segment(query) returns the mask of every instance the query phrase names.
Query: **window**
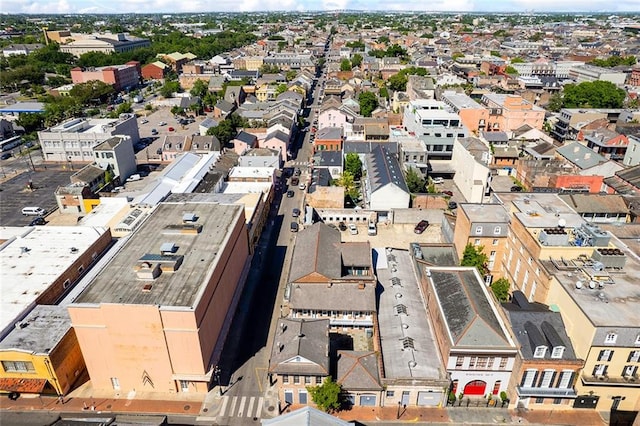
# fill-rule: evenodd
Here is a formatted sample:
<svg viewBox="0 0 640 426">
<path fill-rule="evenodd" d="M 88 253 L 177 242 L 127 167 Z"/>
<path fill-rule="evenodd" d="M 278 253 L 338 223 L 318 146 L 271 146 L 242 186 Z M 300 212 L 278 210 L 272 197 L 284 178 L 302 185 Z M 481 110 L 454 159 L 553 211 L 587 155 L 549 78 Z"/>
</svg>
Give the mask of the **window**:
<svg viewBox="0 0 640 426">
<path fill-rule="evenodd" d="M 2 361 L 2 365 L 5 372 L 29 372 L 27 373 L 36 372 L 32 362 L 26 361 Z"/>
<path fill-rule="evenodd" d="M 612 344 L 616 343 L 617 338 L 617 334 L 612 332 L 613 333 L 609 333 L 606 335 L 604 343 L 607 344 Z"/>
<path fill-rule="evenodd" d="M 311 384 L 311 376 L 305 376 L 305 384 Z"/>
<path fill-rule="evenodd" d="M 302 404 L 307 404 L 307 391 L 305 390 L 299 390 L 299 403 Z"/>
<path fill-rule="evenodd" d="M 391 398 L 394 397 L 395 392 L 393 391 L 391 391 L 387 390 L 386 392 L 386 396 L 387 398 Z"/>
<path fill-rule="evenodd" d="M 553 379 L 555 375 L 555 371 L 553 370 L 545 370 L 543 374 L 543 377 L 541 382 L 540 387 L 545 388 L 549 388 Z"/>
<path fill-rule="evenodd" d="M 639 345 L 640 345 L 640 333 L 638 336 L 637 334 L 634 344 Z"/>
<path fill-rule="evenodd" d="M 613 354 L 614 351 L 610 350 L 601 350 L 598 357 L 598 361 L 611 361 Z"/>
<path fill-rule="evenodd" d="M 109 380 L 111 380 L 111 383 L 114 390 L 120 390 L 120 386 L 119 381 L 117 377 L 113 377 Z"/>
<path fill-rule="evenodd" d="M 498 245 L 498 241 L 500 240 L 497 239 L 493 239 L 492 244 L 493 246 L 497 246 Z"/>
<path fill-rule="evenodd" d="M 293 404 L 293 392 L 290 390 L 286 390 L 285 389 L 284 394 L 285 403 L 292 404 Z"/>
<path fill-rule="evenodd" d="M 459 368 L 463 366 L 464 361 L 464 357 L 460 356 L 459 355 L 456 359 L 456 368 Z"/>
<path fill-rule="evenodd" d="M 189 390 L 189 388 L 190 382 L 185 380 L 179 380 L 180 384 L 181 391 L 184 392 L 188 392 Z"/>
<path fill-rule="evenodd" d="M 487 367 L 488 357 L 478 357 L 477 362 L 477 368 L 480 369 L 484 369 Z"/>
<path fill-rule="evenodd" d="M 545 398 L 541 397 L 537 397 L 536 400 L 536 404 L 543 404 Z"/>
<path fill-rule="evenodd" d="M 529 388 L 533 387 L 533 385 L 535 378 L 537 374 L 537 370 L 531 369 L 526 370 L 526 371 L 522 381 L 522 387 Z"/>
<path fill-rule="evenodd" d="M 553 348 L 551 358 L 553 358 L 557 359 L 562 358 L 563 353 L 565 349 L 566 348 L 562 346 L 558 346 Z"/>
<path fill-rule="evenodd" d="M 495 228 L 494 226 L 494 231 L 492 232 L 496 235 L 500 235 L 501 233 L 501 228 L 500 226 L 496 226 Z"/>
<path fill-rule="evenodd" d="M 470 357 L 469 366 L 470 369 L 475 368 L 477 360 L 477 357 Z"/>
<path fill-rule="evenodd" d="M 70 283 L 71 283 L 69 279 L 68 279 L 64 281 L 63 285 L 63 289 L 67 289 L 69 287 Z"/>
<path fill-rule="evenodd" d="M 562 398 L 555 398 L 553 399 L 553 403 L 554 405 L 558 405 L 562 404 Z"/>
<path fill-rule="evenodd" d="M 504 357 L 503 356 L 500 360 L 499 369 L 505 369 L 507 366 L 508 358 Z"/>
<path fill-rule="evenodd" d="M 573 371 L 569 370 L 563 370 L 562 374 L 561 375 L 560 381 L 557 387 L 559 388 L 566 389 L 571 387 L 572 378 L 573 374 Z"/>
<path fill-rule="evenodd" d="M 475 233 L 475 234 L 480 235 L 478 234 L 482 234 L 483 228 L 482 226 L 476 226 Z"/>
<path fill-rule="evenodd" d="M 294 384 L 300 384 L 300 377 L 299 375 L 295 375 L 294 374 L 293 379 Z"/>
<path fill-rule="evenodd" d="M 594 376 L 598 377 L 606 375 L 607 371 L 607 366 L 604 364 L 596 364 L 593 371 L 593 376 Z"/>
<path fill-rule="evenodd" d="M 474 241 L 474 245 L 477 246 L 479 246 L 481 241 L 479 240 L 481 239 L 475 239 Z"/>
<path fill-rule="evenodd" d="M 289 375 L 284 375 L 283 374 L 282 379 L 283 384 L 289 384 Z"/>
<path fill-rule="evenodd" d="M 546 346 L 537 346 L 534 353 L 534 358 L 544 358 L 545 354 L 546 354 L 547 348 Z"/>
<path fill-rule="evenodd" d="M 629 378 L 634 376 L 636 372 L 638 367 L 633 365 L 626 365 L 623 370 L 623 377 Z"/>
<path fill-rule="evenodd" d="M 639 362 L 640 360 L 640 351 L 636 351 L 638 350 L 634 351 L 631 351 L 630 353 L 627 361 L 630 362 Z"/>
</svg>

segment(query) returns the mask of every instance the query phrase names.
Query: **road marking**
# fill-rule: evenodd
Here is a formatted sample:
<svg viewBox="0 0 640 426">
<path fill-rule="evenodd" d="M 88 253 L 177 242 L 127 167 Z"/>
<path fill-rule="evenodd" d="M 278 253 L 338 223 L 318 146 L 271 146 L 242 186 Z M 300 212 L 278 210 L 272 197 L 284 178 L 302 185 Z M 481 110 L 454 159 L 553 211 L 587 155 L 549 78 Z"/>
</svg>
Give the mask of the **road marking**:
<svg viewBox="0 0 640 426">
<path fill-rule="evenodd" d="M 223 402 L 220 414 L 221 417 L 224 417 L 229 400 L 229 396 L 224 396 L 223 398 Z"/>
<path fill-rule="evenodd" d="M 232 416 L 233 416 L 233 412 L 234 413 L 237 400 L 237 398 L 239 397 L 235 396 L 232 398 L 232 402 L 230 411 L 229 415 Z"/>
<path fill-rule="evenodd" d="M 250 397 L 249 404 L 247 410 L 247 417 L 251 417 L 253 408 L 254 400 L 255 402 L 255 397 Z"/>
<path fill-rule="evenodd" d="M 261 417 L 262 412 L 263 408 L 264 399 L 263 397 L 259 397 L 256 412 L 256 417 Z"/>
<path fill-rule="evenodd" d="M 237 415 L 238 417 L 242 417 L 244 412 L 244 407 L 246 402 L 246 398 L 244 395 L 241 399 L 240 405 L 238 410 Z"/>
<path fill-rule="evenodd" d="M 267 371 L 267 368 L 261 367 L 257 367 L 255 368 L 256 380 L 257 381 L 259 388 L 259 392 L 262 393 L 263 391 L 262 384 L 262 380 L 261 382 L 260 377 L 259 370 L 263 370 Z"/>
</svg>

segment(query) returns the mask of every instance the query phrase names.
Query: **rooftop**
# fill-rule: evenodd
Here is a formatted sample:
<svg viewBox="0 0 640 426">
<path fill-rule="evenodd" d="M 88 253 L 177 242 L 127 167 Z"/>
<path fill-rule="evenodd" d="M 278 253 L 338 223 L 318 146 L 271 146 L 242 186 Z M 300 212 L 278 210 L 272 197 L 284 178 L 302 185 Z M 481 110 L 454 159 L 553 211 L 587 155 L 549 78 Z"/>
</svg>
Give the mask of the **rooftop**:
<svg viewBox="0 0 640 426">
<path fill-rule="evenodd" d="M 382 146 L 379 145 L 374 148 L 369 155 L 366 156 L 367 172 L 367 178 L 371 183 L 371 193 L 391 183 L 408 193 L 409 191 L 407 186 L 399 163 L 397 157 Z"/>
<path fill-rule="evenodd" d="M 275 334 L 271 354 L 269 371 L 276 373 L 329 375 L 329 319 L 323 319 L 303 320 L 283 318 L 279 320 Z"/>
<path fill-rule="evenodd" d="M 3 329 L 12 322 L 45 291 L 106 232 L 107 228 L 79 226 L 41 226 L 37 227 L 0 227 L 0 293 L 0 329 Z"/>
<path fill-rule="evenodd" d="M 130 238 L 118 253 L 75 301 L 79 304 L 86 303 L 91 304 L 112 303 L 169 306 L 193 308 L 196 304 L 212 270 L 219 260 L 221 254 L 228 244 L 229 234 L 239 219 L 243 221 L 244 206 L 219 204 L 212 202 L 176 202 L 159 204 L 153 213 Z M 136 269 L 142 261 L 150 263 L 175 260 L 180 257 L 182 261 L 175 272 L 162 272 L 155 280 L 139 279 Z M 203 227 L 198 233 L 181 233 L 185 214 L 193 215 L 195 219 L 194 225 Z M 160 251 L 166 243 L 171 243 L 173 248 L 168 256 Z M 146 284 L 152 284 L 152 291 L 142 291 Z"/>
<path fill-rule="evenodd" d="M 19 323 L 20 325 L 13 328 L 9 333 L 0 343 L 0 351 L 7 350 L 20 350 L 28 353 L 48 355 L 52 351 L 71 328 L 71 321 L 66 307 L 55 305 L 38 305 Z"/>
<path fill-rule="evenodd" d="M 382 289 L 379 293 L 378 319 L 384 365 L 385 377 L 391 379 L 409 378 L 418 379 L 440 379 L 444 377 L 444 373 L 434 337 L 431 332 L 426 310 L 414 272 L 409 252 L 403 250 L 387 249 L 377 251 L 386 254 L 385 258 L 378 257 L 376 268 L 379 284 Z M 405 349 L 404 344 L 410 345 Z"/>
<path fill-rule="evenodd" d="M 493 195 L 506 205 L 508 209 L 512 211 L 515 209 L 514 216 L 518 218 L 526 228 L 553 228 L 559 225 L 560 220 L 564 220 L 564 227 L 569 228 L 578 228 L 585 220 L 578 214 L 556 194 L 550 193 L 515 193 L 508 192 Z"/>
<path fill-rule="evenodd" d="M 462 210 L 472 223 L 510 223 L 510 216 L 504 205 L 500 204 L 476 204 L 458 203 L 458 208 Z"/>
</svg>

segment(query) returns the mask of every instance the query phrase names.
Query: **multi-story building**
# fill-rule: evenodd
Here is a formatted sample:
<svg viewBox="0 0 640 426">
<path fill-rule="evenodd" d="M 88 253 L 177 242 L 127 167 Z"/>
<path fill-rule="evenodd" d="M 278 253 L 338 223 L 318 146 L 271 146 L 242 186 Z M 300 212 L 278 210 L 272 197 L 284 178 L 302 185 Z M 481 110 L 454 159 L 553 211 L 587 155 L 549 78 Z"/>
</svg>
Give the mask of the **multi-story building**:
<svg viewBox="0 0 640 426">
<path fill-rule="evenodd" d="M 621 71 L 616 71 L 608 68 L 598 67 L 593 65 L 581 64 L 583 65 L 573 66 L 569 72 L 570 77 L 577 81 L 577 83 L 600 81 L 607 81 L 619 86 L 623 86 L 628 75 Z"/>
<path fill-rule="evenodd" d="M 627 166 L 635 166 L 640 164 L 640 136 L 634 135 L 628 135 L 628 144 L 623 161 L 623 164 Z"/>
<path fill-rule="evenodd" d="M 325 127 L 319 129 L 316 134 L 313 144 L 314 152 L 321 151 L 342 151 L 342 147 L 343 139 L 342 135 L 343 129 L 340 127 Z"/>
<path fill-rule="evenodd" d="M 136 172 L 137 168 L 133 146 L 130 137 L 122 136 L 117 136 L 108 139 L 103 142 L 96 145 L 93 149 L 95 156 L 95 162 L 101 169 L 106 170 L 108 169 L 112 171 L 114 177 L 119 177 L 121 182 L 124 182 L 128 177 Z"/>
<path fill-rule="evenodd" d="M 73 84 L 84 83 L 97 80 L 113 86 L 115 92 L 119 92 L 126 89 L 134 88 L 140 83 L 142 76 L 142 70 L 139 62 L 135 61 L 131 61 L 121 65 L 108 66 L 95 68 L 84 68 L 76 67 L 71 70 L 71 76 Z"/>
<path fill-rule="evenodd" d="M 601 119 L 616 119 L 621 110 L 591 109 L 571 109 L 563 108 L 560 113 L 551 134 L 556 140 L 563 142 L 566 140 L 575 140 L 581 127 L 593 121 Z"/>
<path fill-rule="evenodd" d="M 456 223 L 454 234 L 454 245 L 459 258 L 461 259 L 465 248 L 469 243 L 476 247 L 483 247 L 488 259 L 487 267 L 491 275 L 495 277 L 501 277 L 501 260 L 504 256 L 506 251 L 510 215 L 502 204 L 472 204 L 460 203 L 458 207 Z"/>
<path fill-rule="evenodd" d="M 93 148 L 106 140 L 116 136 L 128 136 L 133 144 L 137 143 L 140 138 L 136 116 L 132 114 L 121 114 L 118 119 L 91 119 L 79 118 L 70 120 L 45 130 L 37 132 L 45 161 L 54 161 L 72 164 L 93 162 L 95 158 Z"/>
<path fill-rule="evenodd" d="M 549 310 L 548 306 L 541 304 L 531 304 L 521 291 L 513 291 L 511 302 L 501 304 L 508 319 L 512 335 L 519 347 L 519 352 L 509 386 L 509 390 L 515 393 L 510 400 L 513 407 L 524 408 L 544 407 L 549 409 L 568 408 L 573 407 L 577 395 L 575 385 L 584 363 L 576 354 L 570 339 L 566 332 L 561 313 Z"/>
<path fill-rule="evenodd" d="M 598 153 L 608 159 L 619 161 L 624 159 L 628 144 L 628 137 L 605 128 L 590 132 L 584 132 L 584 138 L 587 144 L 587 147 Z"/>
<path fill-rule="evenodd" d="M 447 104 L 459 115 L 462 122 L 470 131 L 476 135 L 485 130 L 489 121 L 489 110 L 464 93 L 460 93 L 452 91 L 446 91 L 439 97 Z"/>
<path fill-rule="evenodd" d="M 372 149 L 370 153 L 365 156 L 364 167 L 366 170 L 366 175 L 364 180 L 364 185 L 363 197 L 369 208 L 373 210 L 378 210 L 385 215 L 387 211 L 393 208 L 405 208 L 409 207 L 410 199 L 410 194 L 400 165 L 397 156 L 382 146 L 379 145 Z"/>
<path fill-rule="evenodd" d="M 545 110 L 527 101 L 518 95 L 510 95 L 489 93 L 482 96 L 481 102 L 489 110 L 489 116 L 486 131 L 499 131 L 512 132 L 524 125 L 528 125 L 533 128 L 542 129 L 545 116 Z"/>
<path fill-rule="evenodd" d="M 314 405 L 308 395 L 307 387 L 321 385 L 330 374 L 329 341 L 329 319 L 295 319 L 281 318 L 278 323 L 272 347 L 268 373 L 278 390 L 278 401 L 285 401 L 282 409 L 293 404 Z"/>
<path fill-rule="evenodd" d="M 491 153 L 489 147 L 480 140 L 473 137 L 457 138 L 454 144 L 452 160 L 452 168 L 457 171 L 454 176 L 454 182 L 464 196 L 467 201 L 479 203 L 482 202 L 484 196 L 488 191 L 491 172 L 489 166 L 491 162 Z"/>
<path fill-rule="evenodd" d="M 469 136 L 469 130 L 463 123 L 460 116 L 454 112 L 452 108 L 444 102 L 433 100 L 416 100 L 410 102 L 407 108 L 405 108 L 403 118 L 403 126 L 408 131 L 410 136 L 415 136 L 424 141 L 427 147 L 427 153 L 430 159 L 435 160 L 451 160 L 455 138 L 463 138 Z"/>
<path fill-rule="evenodd" d="M 90 35 L 73 33 L 71 41 L 60 46 L 60 51 L 64 53 L 69 53 L 77 57 L 89 52 L 116 53 L 128 52 L 136 49 L 150 46 L 150 40 L 139 38 L 122 33 L 112 34 L 113 33 L 95 34 Z"/>
<path fill-rule="evenodd" d="M 194 199 L 159 204 L 154 211 L 87 286 L 68 308 L 87 367 L 93 388 L 125 394 L 133 391 L 154 392 L 207 392 L 225 335 L 225 327 L 232 319 L 248 268 L 249 245 L 243 205 L 199 202 Z"/>
</svg>

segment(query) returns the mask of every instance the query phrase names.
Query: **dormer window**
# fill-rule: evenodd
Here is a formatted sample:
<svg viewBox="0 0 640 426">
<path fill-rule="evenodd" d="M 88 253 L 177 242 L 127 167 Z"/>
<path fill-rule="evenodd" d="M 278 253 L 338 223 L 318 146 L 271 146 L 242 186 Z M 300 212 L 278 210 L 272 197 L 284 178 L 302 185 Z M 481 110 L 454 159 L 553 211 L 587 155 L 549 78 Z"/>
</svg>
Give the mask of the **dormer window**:
<svg viewBox="0 0 640 426">
<path fill-rule="evenodd" d="M 604 344 L 615 344 L 617 340 L 617 334 L 615 333 L 608 333 L 605 338 Z"/>
<path fill-rule="evenodd" d="M 537 346 L 534 353 L 534 358 L 544 358 L 545 354 L 546 354 L 547 348 L 546 346 Z"/>
<path fill-rule="evenodd" d="M 561 346 L 556 346 L 558 347 L 554 347 L 552 351 L 551 358 L 558 359 L 562 358 L 563 352 L 564 354 L 565 347 Z"/>
</svg>

